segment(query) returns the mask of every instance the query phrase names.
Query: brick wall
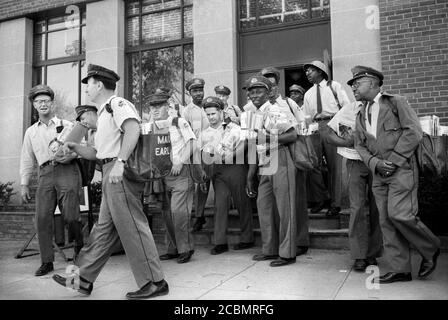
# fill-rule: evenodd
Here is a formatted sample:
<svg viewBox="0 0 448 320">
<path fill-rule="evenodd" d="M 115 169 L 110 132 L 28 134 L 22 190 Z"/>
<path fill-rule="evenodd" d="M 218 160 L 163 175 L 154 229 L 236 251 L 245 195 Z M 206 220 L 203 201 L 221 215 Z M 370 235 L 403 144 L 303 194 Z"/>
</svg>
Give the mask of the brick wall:
<svg viewBox="0 0 448 320">
<path fill-rule="evenodd" d="M 442 123 L 448 124 L 448 0 L 433 0 L 429 1 L 415 0 L 380 0 L 380 26 L 382 70 L 385 76 L 385 81 L 384 89 L 389 92 L 406 96 L 411 105 L 419 115 L 434 114 L 440 117 Z"/>
<path fill-rule="evenodd" d="M 65 7 L 72 4 L 77 4 L 81 3 L 94 2 L 87 0 L 54 0 L 50 1 L 46 0 L 2 0 L 0 3 L 0 21 L 23 16 L 41 11 L 49 10 L 57 8 Z"/>
</svg>

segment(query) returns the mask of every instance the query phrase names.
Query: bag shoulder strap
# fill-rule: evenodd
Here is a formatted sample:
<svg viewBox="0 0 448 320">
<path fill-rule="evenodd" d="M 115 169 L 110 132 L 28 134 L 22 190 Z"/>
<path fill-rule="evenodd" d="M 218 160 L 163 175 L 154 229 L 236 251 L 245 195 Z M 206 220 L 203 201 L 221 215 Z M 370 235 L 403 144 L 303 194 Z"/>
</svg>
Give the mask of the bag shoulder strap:
<svg viewBox="0 0 448 320">
<path fill-rule="evenodd" d="M 112 101 L 116 98 L 118 97 L 113 97 L 105 106 L 106 111 L 112 115 L 113 117 L 113 111 L 111 105 Z"/>
<path fill-rule="evenodd" d="M 328 80 L 330 81 L 327 81 L 327 85 L 331 90 L 336 101 L 339 109 L 343 108 L 342 107 L 339 101 L 336 90 L 335 90 L 331 84 L 332 84 L 332 80 Z"/>
<path fill-rule="evenodd" d="M 291 106 L 289 102 L 287 97 L 286 97 L 284 98 L 283 98 L 287 104 L 294 117 L 295 117 L 295 115 Z"/>
</svg>

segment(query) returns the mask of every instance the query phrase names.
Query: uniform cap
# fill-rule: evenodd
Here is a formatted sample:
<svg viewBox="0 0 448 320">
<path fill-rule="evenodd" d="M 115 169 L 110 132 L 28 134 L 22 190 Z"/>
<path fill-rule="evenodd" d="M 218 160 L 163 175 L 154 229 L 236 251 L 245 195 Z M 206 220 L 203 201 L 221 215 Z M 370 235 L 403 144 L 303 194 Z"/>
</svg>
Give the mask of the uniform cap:
<svg viewBox="0 0 448 320">
<path fill-rule="evenodd" d="M 313 66 L 321 70 L 325 73 L 325 78 L 328 79 L 329 74 L 328 67 L 321 61 L 315 60 L 317 61 L 311 61 L 313 62 L 304 65 L 304 70 L 306 71 L 309 67 Z"/>
<path fill-rule="evenodd" d="M 224 104 L 221 99 L 217 98 L 219 97 L 210 96 L 202 100 L 202 107 L 205 109 L 209 107 L 215 107 L 219 109 L 219 110 L 223 110 L 224 108 Z"/>
<path fill-rule="evenodd" d="M 92 105 L 80 105 L 76 107 L 75 110 L 77 117 L 76 116 L 76 121 L 80 121 L 80 118 L 82 114 L 88 111 L 92 111 L 97 112 L 97 107 Z"/>
<path fill-rule="evenodd" d="M 34 86 L 30 91 L 28 97 L 31 102 L 33 102 L 34 98 L 38 95 L 43 94 L 48 95 L 51 99 L 52 101 L 54 98 L 54 92 L 49 86 L 42 84 L 41 84 Z"/>
<path fill-rule="evenodd" d="M 94 76 L 100 80 L 104 80 L 115 83 L 120 80 L 120 77 L 113 71 L 104 67 L 98 65 L 92 64 L 88 64 L 88 69 L 87 76 L 81 80 L 82 83 L 87 84 L 89 78 Z"/>
<path fill-rule="evenodd" d="M 289 88 L 290 93 L 291 92 L 296 91 L 301 93 L 303 95 L 305 94 L 306 90 L 302 87 L 299 85 L 295 84 L 293 85 Z"/>
<path fill-rule="evenodd" d="M 350 87 L 356 79 L 363 77 L 367 77 L 376 78 L 379 80 L 379 86 L 382 86 L 383 82 L 384 76 L 381 72 L 370 67 L 362 66 L 356 66 L 351 69 L 353 76 L 347 83 Z"/>
<path fill-rule="evenodd" d="M 231 91 L 229 88 L 223 85 L 219 85 L 221 86 L 216 86 L 214 89 L 215 93 L 218 94 L 230 95 Z"/>
<path fill-rule="evenodd" d="M 166 88 L 157 88 L 155 92 L 147 97 L 147 103 L 150 105 L 156 105 L 161 104 L 167 102 L 170 97 L 171 97 L 170 90 Z"/>
<path fill-rule="evenodd" d="M 261 75 L 268 78 L 274 76 L 276 80 L 276 83 L 278 83 L 280 79 L 280 72 L 277 68 L 273 67 L 265 67 L 267 68 L 263 68 L 260 73 L 261 73 Z"/>
<path fill-rule="evenodd" d="M 203 79 L 199 78 L 193 78 L 187 82 L 185 87 L 187 91 L 190 91 L 191 89 L 198 88 L 203 88 L 205 84 L 205 82 Z"/>
<path fill-rule="evenodd" d="M 246 82 L 245 88 L 247 89 L 245 90 L 249 90 L 255 87 L 263 87 L 269 90 L 272 88 L 272 82 L 267 78 L 263 76 L 259 75 L 257 75 L 250 77 Z"/>
</svg>

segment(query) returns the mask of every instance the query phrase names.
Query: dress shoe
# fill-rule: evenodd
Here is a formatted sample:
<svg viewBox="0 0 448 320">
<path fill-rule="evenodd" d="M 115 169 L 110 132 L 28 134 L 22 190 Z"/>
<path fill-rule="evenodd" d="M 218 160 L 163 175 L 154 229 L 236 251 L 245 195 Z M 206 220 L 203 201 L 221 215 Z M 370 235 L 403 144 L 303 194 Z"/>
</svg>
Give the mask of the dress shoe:
<svg viewBox="0 0 448 320">
<path fill-rule="evenodd" d="M 35 273 L 35 276 L 41 276 L 45 275 L 54 270 L 53 263 L 54 262 L 50 262 L 46 263 L 42 263 L 42 264 Z"/>
<path fill-rule="evenodd" d="M 317 205 L 312 208 L 311 208 L 310 212 L 313 213 L 318 213 L 326 207 L 325 202 L 319 202 Z"/>
<path fill-rule="evenodd" d="M 90 282 L 81 277 L 79 277 L 79 283 L 80 284 L 75 284 L 74 278 L 67 278 L 56 274 L 52 277 L 55 282 L 65 287 L 69 287 L 70 288 L 75 289 L 80 293 L 87 295 L 90 295 L 93 289 L 93 284 Z M 79 289 L 74 286 L 78 286 L 79 285 Z"/>
<path fill-rule="evenodd" d="M 298 256 L 306 254 L 308 250 L 308 247 L 306 246 L 298 246 L 296 250 L 296 256 Z"/>
<path fill-rule="evenodd" d="M 168 253 L 161 255 L 159 257 L 160 260 L 169 260 L 177 258 L 180 256 L 178 253 L 174 254 Z"/>
<path fill-rule="evenodd" d="M 353 267 L 355 271 L 357 271 L 364 272 L 367 267 L 367 260 L 365 259 L 356 259 L 354 264 Z"/>
<path fill-rule="evenodd" d="M 143 299 L 150 298 L 158 296 L 165 295 L 169 293 L 169 288 L 168 283 L 164 280 L 162 280 L 158 282 L 149 282 L 140 289 L 134 292 L 130 292 L 126 294 L 126 298 L 131 299 Z"/>
<path fill-rule="evenodd" d="M 215 255 L 223 253 L 229 250 L 228 245 L 226 244 L 222 244 L 218 245 L 215 245 L 217 246 L 213 247 L 210 253 L 212 254 L 210 255 Z"/>
<path fill-rule="evenodd" d="M 198 217 L 195 222 L 192 229 L 193 232 L 197 232 L 201 230 L 202 230 L 204 224 L 206 223 L 205 218 L 206 217 Z"/>
<path fill-rule="evenodd" d="M 335 217 L 339 215 L 341 208 L 339 207 L 332 207 L 326 212 L 326 216 L 329 217 Z"/>
<path fill-rule="evenodd" d="M 191 251 L 185 252 L 180 254 L 177 260 L 178 263 L 187 263 L 190 259 L 194 252 L 194 250 L 189 250 Z"/>
<path fill-rule="evenodd" d="M 435 269 L 437 264 L 437 260 L 440 253 L 440 249 L 437 249 L 431 260 L 429 260 L 423 259 L 418 273 L 419 278 L 425 278 L 431 274 Z"/>
<path fill-rule="evenodd" d="M 283 266 L 294 263 L 296 262 L 296 258 L 285 258 L 279 257 L 279 258 L 271 262 L 270 265 L 272 267 L 276 267 Z"/>
<path fill-rule="evenodd" d="M 379 277 L 379 283 L 382 284 L 386 284 L 396 282 L 412 281 L 412 276 L 410 272 L 404 273 L 388 272 L 390 273 L 383 274 L 385 275 Z"/>
<path fill-rule="evenodd" d="M 258 254 L 253 256 L 252 260 L 257 261 L 273 260 L 278 258 L 278 255 L 268 255 L 262 254 Z"/>
<path fill-rule="evenodd" d="M 378 263 L 376 259 L 377 258 L 371 257 L 366 259 L 367 266 L 374 265 L 378 265 Z"/>
<path fill-rule="evenodd" d="M 242 250 L 254 247 L 254 242 L 244 243 L 246 242 L 241 242 L 237 243 L 237 244 L 233 246 L 233 250 Z"/>
</svg>

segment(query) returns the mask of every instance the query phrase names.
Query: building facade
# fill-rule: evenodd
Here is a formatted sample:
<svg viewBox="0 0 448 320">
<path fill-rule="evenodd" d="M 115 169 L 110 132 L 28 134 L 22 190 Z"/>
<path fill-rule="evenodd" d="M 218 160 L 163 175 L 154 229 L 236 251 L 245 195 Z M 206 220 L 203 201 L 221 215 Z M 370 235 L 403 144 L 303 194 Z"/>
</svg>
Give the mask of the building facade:
<svg viewBox="0 0 448 320">
<path fill-rule="evenodd" d="M 121 78 L 116 91 L 133 102 L 143 114 L 146 110 L 145 97 L 157 87 L 164 86 L 173 88 L 175 100 L 181 104 L 190 102 L 184 88 L 185 81 L 195 76 L 205 78 L 205 95 L 214 95 L 213 88 L 220 83 L 232 89 L 231 100 L 236 104 L 245 104 L 246 96 L 242 87 L 245 79 L 268 65 L 278 67 L 282 72 L 281 89 L 285 95 L 289 86 L 295 82 L 309 88 L 302 66 L 311 60 L 323 60 L 330 66 L 333 79 L 344 84 L 350 78 L 352 66 L 360 64 L 384 70 L 386 91 L 406 95 L 413 108 L 420 114 L 437 114 L 441 119 L 441 123 L 448 123 L 448 29 L 448 3 L 444 0 L 419 1 L 383 0 L 103 0 L 67 1 L 20 0 L 0 2 L 0 107 L 2 114 L 0 121 L 3 133 L 0 137 L 0 181 L 16 181 L 14 187 L 18 190 L 20 153 L 24 131 L 37 119 L 26 96 L 30 88 L 39 83 L 46 83 L 55 90 L 58 115 L 73 120 L 75 105 L 88 102 L 80 82 L 89 63 L 101 64 L 117 71 Z M 346 86 L 349 97 L 353 100 L 350 88 Z"/>
</svg>

